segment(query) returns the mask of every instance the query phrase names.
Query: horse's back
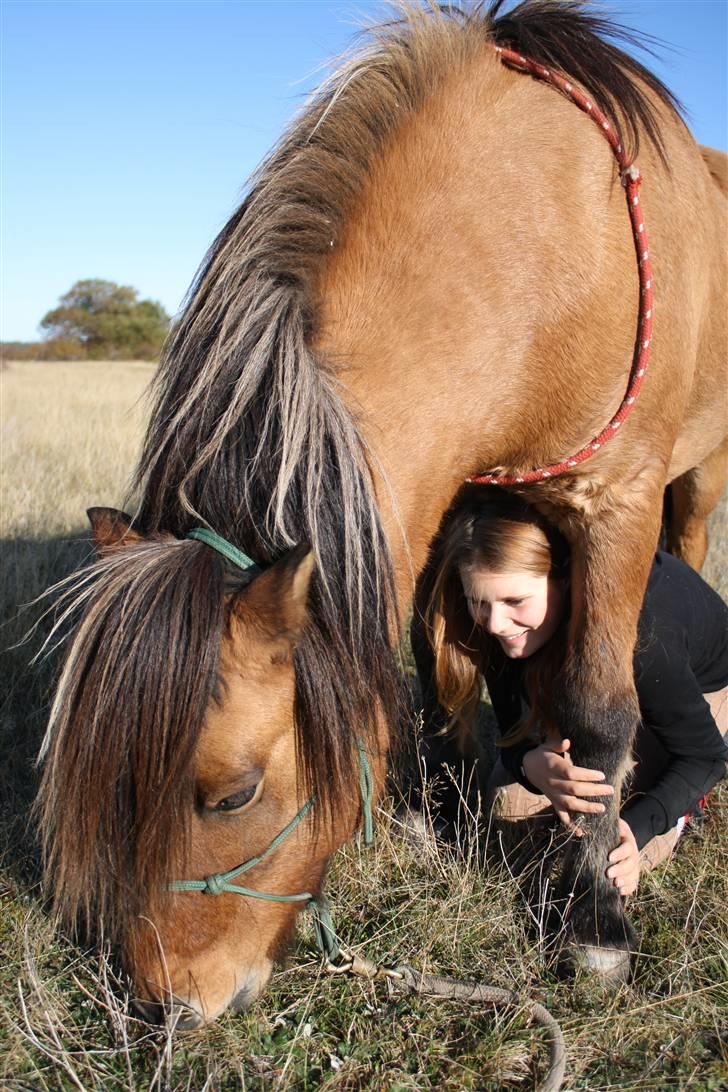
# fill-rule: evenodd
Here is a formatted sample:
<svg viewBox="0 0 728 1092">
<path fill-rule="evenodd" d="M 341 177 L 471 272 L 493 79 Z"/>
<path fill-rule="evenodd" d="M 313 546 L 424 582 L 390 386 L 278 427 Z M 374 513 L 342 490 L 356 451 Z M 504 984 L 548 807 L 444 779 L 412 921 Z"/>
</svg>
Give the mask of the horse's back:
<svg viewBox="0 0 728 1092">
<path fill-rule="evenodd" d="M 720 151 L 696 145 L 689 139 L 684 162 L 671 163 L 671 209 L 679 209 L 681 214 L 672 225 L 672 234 L 665 233 L 664 245 L 673 249 L 667 265 L 667 281 L 664 292 L 656 279 L 656 321 L 675 334 L 670 359 L 670 376 L 664 390 L 665 396 L 671 397 L 687 380 L 679 432 L 673 450 L 667 478 L 672 480 L 701 463 L 724 442 L 728 428 L 728 193 L 728 157 Z"/>
</svg>

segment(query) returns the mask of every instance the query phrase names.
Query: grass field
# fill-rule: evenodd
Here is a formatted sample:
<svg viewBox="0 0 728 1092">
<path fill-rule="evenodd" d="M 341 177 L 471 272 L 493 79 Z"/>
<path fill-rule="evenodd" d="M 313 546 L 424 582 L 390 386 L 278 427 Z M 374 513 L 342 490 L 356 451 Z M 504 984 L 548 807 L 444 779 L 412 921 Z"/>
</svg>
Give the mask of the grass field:
<svg viewBox="0 0 728 1092">
<path fill-rule="evenodd" d="M 531 1089 L 546 1053 L 523 1011 L 472 1010 L 466 1004 L 389 996 L 386 986 L 323 976 L 313 952 L 309 924 L 303 921 L 287 966 L 278 970 L 266 995 L 249 1013 L 224 1016 L 215 1026 L 197 1035 L 175 1038 L 136 1021 L 105 957 L 79 950 L 58 933 L 44 909 L 38 885 L 36 854 L 27 816 L 35 785 L 34 761 L 47 707 L 52 665 L 29 664 L 44 632 L 15 647 L 40 610 L 26 605 L 87 555 L 84 509 L 93 504 L 121 505 L 144 417 L 143 392 L 152 371 L 144 364 L 44 364 L 9 364 L 2 378 L 2 510 L 3 608 L 0 800 L 2 808 L 0 894 L 0 1087 L 14 1089 L 155 1090 L 372 1089 L 404 1090 Z M 724 783 L 713 795 L 710 817 L 703 830 L 688 833 L 668 870 L 645 876 L 630 911 L 642 939 L 632 983 L 609 995 L 587 978 L 563 984 L 544 967 L 515 883 L 502 866 L 481 867 L 476 833 L 468 856 L 456 857 L 436 843 L 430 829 L 416 842 L 385 803 L 378 816 L 376 845 L 369 851 L 354 841 L 336 857 L 328 884 L 338 930 L 348 943 L 375 960 L 401 962 L 519 990 L 547 1004 L 562 1025 L 568 1048 L 567 1089 L 689 1089 L 704 1092 L 728 1088 L 728 792 Z M 712 548 L 705 576 L 727 597 L 726 547 Z M 726 542 L 725 503 L 714 519 L 714 540 Z"/>
</svg>

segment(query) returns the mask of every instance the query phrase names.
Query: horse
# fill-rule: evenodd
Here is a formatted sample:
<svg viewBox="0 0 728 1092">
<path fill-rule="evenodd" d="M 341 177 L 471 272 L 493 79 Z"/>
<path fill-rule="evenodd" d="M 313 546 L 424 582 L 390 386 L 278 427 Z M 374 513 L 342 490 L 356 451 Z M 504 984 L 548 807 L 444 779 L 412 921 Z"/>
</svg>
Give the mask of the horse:
<svg viewBox="0 0 728 1092">
<path fill-rule="evenodd" d="M 518 476 L 587 444 L 620 403 L 634 351 L 640 305 L 635 245 L 615 158 L 596 126 L 559 91 L 503 63 L 497 48 L 513 49 L 578 85 L 638 159 L 653 262 L 656 310 L 650 372 L 628 422 L 588 461 L 520 490 L 567 534 L 574 558 L 568 651 L 553 690 L 557 721 L 568 726 L 575 763 L 602 770 L 616 789 L 613 804 L 564 850 L 558 896 L 569 897 L 566 937 L 574 958 L 598 973 L 622 975 L 635 939 L 619 896 L 604 878 L 605 855 L 616 844 L 619 792 L 638 715 L 631 665 L 639 608 L 660 528 L 664 490 L 673 483 L 672 549 L 697 566 L 703 561 L 705 519 L 720 492 L 725 466 L 725 423 L 717 412 L 725 387 L 725 160 L 695 145 L 672 95 L 648 70 L 614 44 L 615 26 L 573 3 L 525 0 L 508 13 L 499 1 L 467 10 L 405 7 L 326 81 L 251 180 L 247 195 L 213 244 L 171 331 L 155 382 L 155 401 L 136 472 L 134 517 L 106 507 L 89 511 L 99 557 L 66 586 L 59 623 L 74 620 L 42 750 L 45 765 L 37 805 L 48 885 L 65 926 L 103 934 L 116 946 L 149 1016 L 168 1005 L 188 1029 L 255 1001 L 289 942 L 304 895 L 321 892 L 328 860 L 360 824 L 359 753 L 366 751 L 377 799 L 405 720 L 396 643 L 432 542 L 466 479 L 487 470 Z M 244 863 L 249 872 L 243 893 L 226 890 L 221 880 Z M 246 553 L 244 565 L 229 561 L 226 546 Z"/>
</svg>

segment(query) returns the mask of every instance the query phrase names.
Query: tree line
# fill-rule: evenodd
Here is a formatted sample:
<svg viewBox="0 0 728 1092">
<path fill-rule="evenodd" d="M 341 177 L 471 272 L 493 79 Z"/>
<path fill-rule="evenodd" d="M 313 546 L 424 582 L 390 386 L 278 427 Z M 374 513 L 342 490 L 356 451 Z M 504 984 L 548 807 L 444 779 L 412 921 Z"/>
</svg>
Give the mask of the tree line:
<svg viewBox="0 0 728 1092">
<path fill-rule="evenodd" d="M 68 292 L 60 298 L 58 306 L 47 313 L 39 323 L 45 337 L 39 342 L 3 342 L 2 347 L 5 359 L 48 360 L 157 359 L 170 326 L 170 318 L 160 303 L 140 298 L 136 289 L 99 279 L 77 281 Z"/>
</svg>

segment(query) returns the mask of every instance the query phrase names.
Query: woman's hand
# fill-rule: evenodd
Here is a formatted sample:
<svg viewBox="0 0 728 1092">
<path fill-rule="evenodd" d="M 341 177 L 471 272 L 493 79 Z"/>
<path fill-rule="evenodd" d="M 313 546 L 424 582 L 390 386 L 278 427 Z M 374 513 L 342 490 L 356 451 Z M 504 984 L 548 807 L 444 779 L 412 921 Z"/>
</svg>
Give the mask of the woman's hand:
<svg viewBox="0 0 728 1092">
<path fill-rule="evenodd" d="M 602 814 L 605 810 L 604 804 L 584 799 L 586 797 L 613 795 L 613 787 L 604 783 L 604 772 L 574 766 L 569 754 L 570 740 L 551 740 L 527 752 L 523 759 L 523 769 L 529 781 L 549 799 L 560 821 L 568 828 L 572 828 L 572 814 Z M 573 833 L 582 834 L 581 829 L 575 828 Z"/>
<path fill-rule="evenodd" d="M 633 832 L 626 821 L 620 818 L 619 823 L 620 842 L 617 848 L 610 853 L 608 859 L 610 864 L 606 871 L 607 878 L 611 880 L 618 889 L 622 896 L 632 895 L 637 890 L 640 874 L 640 861 L 639 852 Z"/>
</svg>

